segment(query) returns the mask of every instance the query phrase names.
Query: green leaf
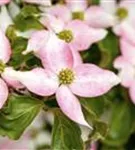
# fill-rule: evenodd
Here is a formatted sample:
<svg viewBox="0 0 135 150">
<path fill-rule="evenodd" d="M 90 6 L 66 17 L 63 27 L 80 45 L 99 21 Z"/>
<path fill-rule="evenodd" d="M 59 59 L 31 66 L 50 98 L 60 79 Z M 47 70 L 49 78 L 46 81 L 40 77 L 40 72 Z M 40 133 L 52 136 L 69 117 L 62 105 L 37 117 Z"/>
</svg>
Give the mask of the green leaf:
<svg viewBox="0 0 135 150">
<path fill-rule="evenodd" d="M 31 5 L 25 5 L 21 11 L 20 13 L 22 17 L 23 16 L 25 18 L 32 16 L 34 16 L 40 13 L 39 9 L 35 6 Z"/>
<path fill-rule="evenodd" d="M 101 67 L 106 68 L 112 68 L 113 62 L 116 57 L 119 53 L 119 47 L 118 38 L 113 33 L 109 31 L 107 37 L 103 40 L 98 43 L 98 45 L 100 49 L 102 57 L 100 64 Z"/>
<path fill-rule="evenodd" d="M 21 66 L 21 64 L 25 63 L 27 60 L 31 58 L 31 55 L 25 55 L 27 56 L 22 55 L 22 52 L 26 49 L 27 43 L 27 39 L 26 39 L 19 37 L 15 39 L 14 40 L 12 43 L 12 55 L 11 59 L 9 63 L 9 65 L 13 66 L 15 69 Z"/>
<path fill-rule="evenodd" d="M 81 98 L 80 101 L 82 105 L 84 114 L 89 124 L 92 124 L 93 128 L 93 130 L 91 134 L 90 135 L 90 140 L 96 140 L 101 139 L 105 136 L 106 136 L 108 129 L 108 127 L 106 123 L 102 121 L 100 117 L 104 113 L 106 97 L 104 96 L 99 96 L 101 97 L 91 98 Z"/>
<path fill-rule="evenodd" d="M 26 5 L 16 17 L 14 21 L 17 29 L 23 32 L 24 31 L 26 31 L 30 29 L 42 29 L 44 28 L 42 24 L 38 21 L 38 17 L 39 11 L 37 8 L 38 7 L 27 5 Z"/>
<path fill-rule="evenodd" d="M 101 57 L 101 53 L 99 47 L 95 44 L 91 46 L 88 50 L 84 51 L 81 52 L 81 56 L 85 64 L 86 63 L 92 63 L 98 65 L 100 63 Z"/>
<path fill-rule="evenodd" d="M 43 102 L 35 98 L 28 96 L 23 96 L 14 94 L 9 97 L 7 105 L 0 111 L 0 134 L 4 136 L 7 136 L 12 139 L 18 139 L 23 133 L 26 128 L 30 125 L 33 120 L 37 115 L 42 108 L 43 106 Z"/>
<path fill-rule="evenodd" d="M 21 68 L 21 69 L 23 68 L 28 69 L 32 68 L 36 66 L 41 66 L 40 60 L 35 57 L 32 53 L 25 55 L 22 54 L 22 52 L 26 49 L 27 45 L 27 39 L 20 37 L 16 37 L 12 42 L 12 54 L 10 62 L 9 60 L 9 65 L 13 66 L 16 69 Z"/>
<path fill-rule="evenodd" d="M 102 97 L 92 98 L 80 98 L 80 101 L 83 107 L 90 113 L 91 113 L 96 117 L 98 117 L 103 113 L 105 104 L 105 98 L 106 100 L 105 96 L 100 96 Z"/>
<path fill-rule="evenodd" d="M 100 2 L 100 0 L 89 0 L 92 5 L 98 5 Z"/>
<path fill-rule="evenodd" d="M 107 136 L 104 142 L 105 144 L 113 146 L 120 146 L 124 144 L 125 144 L 125 143 L 128 139 L 130 135 L 132 129 L 132 125 L 133 121 L 131 116 L 132 114 L 131 108 L 129 104 L 130 103 L 128 103 L 124 101 L 119 101 L 121 102 L 117 102 L 114 106 L 112 110 L 113 110 L 113 111 L 109 127 L 109 131 Z"/>
<path fill-rule="evenodd" d="M 80 129 L 77 124 L 70 120 L 64 115 L 59 111 L 56 111 L 55 116 L 54 124 L 53 129 L 52 146 L 52 150 L 81 150 L 85 149 L 83 147 L 83 143 L 81 137 L 81 133 Z"/>
</svg>

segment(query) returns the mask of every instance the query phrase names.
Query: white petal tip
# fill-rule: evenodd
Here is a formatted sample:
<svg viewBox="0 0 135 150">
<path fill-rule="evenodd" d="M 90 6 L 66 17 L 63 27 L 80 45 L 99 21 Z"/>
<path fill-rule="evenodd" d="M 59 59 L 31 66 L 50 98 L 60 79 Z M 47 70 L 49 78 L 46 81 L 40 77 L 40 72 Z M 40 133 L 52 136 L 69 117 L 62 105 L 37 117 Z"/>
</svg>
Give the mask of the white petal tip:
<svg viewBox="0 0 135 150">
<path fill-rule="evenodd" d="M 29 53 L 33 51 L 29 51 L 27 50 L 22 52 L 23 55 L 27 55 Z"/>
</svg>

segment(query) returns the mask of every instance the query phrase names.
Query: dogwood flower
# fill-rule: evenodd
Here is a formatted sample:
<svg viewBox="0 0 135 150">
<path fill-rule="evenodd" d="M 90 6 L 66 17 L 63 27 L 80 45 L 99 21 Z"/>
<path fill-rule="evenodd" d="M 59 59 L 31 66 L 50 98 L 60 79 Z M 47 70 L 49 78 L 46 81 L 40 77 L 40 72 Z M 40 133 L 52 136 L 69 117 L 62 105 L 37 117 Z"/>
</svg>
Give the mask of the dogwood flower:
<svg viewBox="0 0 135 150">
<path fill-rule="evenodd" d="M 130 43 L 124 39 L 121 39 L 120 46 L 121 44 L 121 51 L 122 55 L 117 58 L 116 59 L 114 63 L 114 67 L 118 69 L 119 71 L 119 76 L 121 79 L 121 84 L 125 87 L 129 89 L 129 94 L 134 104 L 135 102 L 135 66 L 134 68 L 135 64 L 135 58 L 134 60 L 135 54 L 135 46 Z"/>
<path fill-rule="evenodd" d="M 88 123 L 86 122 L 82 112 L 81 106 L 77 97 L 77 96 L 86 97 L 94 97 L 99 96 L 109 91 L 111 88 L 119 83 L 119 79 L 114 73 L 110 71 L 104 70 L 92 64 L 84 64 L 76 59 L 76 60 L 74 64 L 74 59 L 71 50 L 68 45 L 63 41 L 57 38 L 55 34 L 53 34 L 55 40 L 49 40 L 47 44 L 46 50 L 42 51 L 41 56 L 39 57 L 44 57 L 44 64 L 45 68 L 36 68 L 30 71 L 15 71 L 13 72 L 13 76 L 25 86 L 26 86 L 28 90 L 38 95 L 43 96 L 50 96 L 55 94 L 58 104 L 65 115 L 66 115 L 72 120 L 78 123 L 89 127 Z"/>
<path fill-rule="evenodd" d="M 134 38 L 135 40 L 135 28 L 134 30 L 135 24 L 135 15 L 134 17 L 135 11 L 135 1 L 133 0 L 123 0 L 118 3 L 117 4 L 116 0 L 108 0 L 110 1 L 105 0 L 101 0 L 100 2 L 100 6 L 92 6 L 89 10 L 89 24 L 90 26 L 100 28 L 113 27 L 113 30 L 115 34 L 124 38 L 132 42 L 133 43 L 135 43 Z"/>
<path fill-rule="evenodd" d="M 72 21 L 67 24 L 65 24 L 62 20 L 55 18 L 57 17 L 52 16 L 48 15 L 50 16 L 44 17 L 41 20 L 41 21 L 49 30 L 49 32 L 53 32 L 58 36 L 56 37 L 64 41 L 69 45 L 71 49 L 78 51 L 82 51 L 88 49 L 90 45 L 103 39 L 107 35 L 107 31 L 103 29 L 99 29 L 95 30 L 96 29 L 91 28 L 84 23 L 78 20 Z M 39 40 L 41 40 L 41 37 L 45 37 L 46 36 L 44 31 L 42 32 L 41 30 L 40 35 L 38 34 L 39 32 L 40 31 L 36 32 L 31 36 L 31 37 L 28 45 L 35 42 L 39 44 L 37 45 L 40 45 L 40 43 L 44 44 L 42 43 L 46 41 L 39 42 Z M 26 54 L 30 51 L 35 49 L 29 49 L 28 47 L 26 52 L 25 50 L 25 54 Z M 37 40 L 34 39 L 37 37 Z M 32 42 L 33 40 L 34 42 Z"/>
</svg>

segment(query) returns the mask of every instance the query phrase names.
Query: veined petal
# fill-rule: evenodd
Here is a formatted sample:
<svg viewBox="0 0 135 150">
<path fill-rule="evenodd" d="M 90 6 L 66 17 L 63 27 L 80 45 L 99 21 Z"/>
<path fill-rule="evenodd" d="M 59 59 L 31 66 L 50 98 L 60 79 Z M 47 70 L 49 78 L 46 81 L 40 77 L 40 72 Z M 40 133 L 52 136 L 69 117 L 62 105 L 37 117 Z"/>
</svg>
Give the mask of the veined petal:
<svg viewBox="0 0 135 150">
<path fill-rule="evenodd" d="M 9 42 L 3 31 L 0 30 L 0 59 L 3 63 L 7 63 L 9 61 L 11 54 L 11 47 Z"/>
<path fill-rule="evenodd" d="M 125 87 L 130 87 L 132 84 L 134 80 L 134 76 L 135 72 L 134 66 L 129 62 L 122 56 L 121 56 L 117 58 L 116 59 L 114 62 L 114 67 L 119 70 L 119 74 L 118 75 L 121 80 L 121 84 Z"/>
<path fill-rule="evenodd" d="M 6 6 L 2 6 L 1 8 L 0 15 L 0 27 L 2 30 L 2 31 L 6 32 L 6 30 L 8 26 L 13 24 L 13 22 L 7 10 Z"/>
<path fill-rule="evenodd" d="M 78 11 L 84 11 L 87 7 L 88 5 L 87 0 L 66 0 L 67 5 L 73 12 Z"/>
<path fill-rule="evenodd" d="M 3 73 L 1 75 L 4 80 L 5 80 L 8 85 L 16 89 L 21 89 L 25 87 L 14 77 L 14 71 L 12 67 L 8 67 L 6 68 L 5 68 Z"/>
<path fill-rule="evenodd" d="M 51 6 L 51 0 L 23 0 L 24 2 L 36 4 L 41 5 L 47 6 Z"/>
<path fill-rule="evenodd" d="M 116 8 L 117 10 L 117 5 L 116 0 L 108 0 L 110 1 L 106 0 L 100 0 L 100 6 L 107 12 L 111 14 L 115 14 Z"/>
<path fill-rule="evenodd" d="M 135 45 L 134 45 L 130 43 L 126 40 L 123 38 L 121 38 L 120 42 L 120 46 L 121 52 L 123 56 L 127 61 L 128 59 L 128 63 L 129 61 L 130 63 L 135 65 Z"/>
<path fill-rule="evenodd" d="M 102 8 L 98 6 L 92 6 L 88 8 L 85 13 L 85 19 L 87 23 L 88 24 L 92 27 L 97 28 L 107 28 L 112 26 L 116 24 L 116 20 L 115 16 L 108 13 Z"/>
<path fill-rule="evenodd" d="M 91 28 L 83 22 L 78 20 L 76 20 L 69 22 L 69 23 L 66 27 L 67 30 L 71 30 L 73 33 L 73 39 L 69 44 L 72 49 L 80 51 L 88 49 L 90 45 L 101 40 L 107 35 L 107 31 L 103 29 L 97 29 Z"/>
<path fill-rule="evenodd" d="M 48 42 L 49 36 L 49 32 L 45 30 L 40 30 L 42 31 L 37 31 L 32 34 L 28 42 L 27 49 L 22 53 L 25 54 L 26 54 L 33 51 L 36 53 L 39 53 L 37 52 L 41 50 L 40 49 L 45 47 L 47 40 Z"/>
<path fill-rule="evenodd" d="M 4 5 L 8 3 L 12 1 L 10 0 L 1 0 L 0 2 L 0 6 L 3 5 Z"/>
<path fill-rule="evenodd" d="M 79 96 L 86 97 L 94 97 L 102 95 L 108 92 L 113 86 L 117 85 L 120 81 L 120 80 L 114 73 L 110 71 L 104 70 L 100 68 L 95 65 L 89 64 L 83 64 L 78 66 L 74 69 L 75 75 L 76 76 L 74 81 L 70 86 L 71 91 L 75 94 Z"/>
<path fill-rule="evenodd" d="M 45 68 L 49 68 L 50 69 L 56 73 L 60 71 L 61 69 L 66 68 L 72 68 L 73 64 L 73 56 L 71 50 L 68 45 L 68 44 L 64 42 L 65 41 L 59 39 L 54 33 L 50 33 L 49 39 L 47 43 L 46 42 L 46 47 L 40 51 L 39 58 L 41 58 L 43 65 Z"/>
<path fill-rule="evenodd" d="M 56 75 L 51 72 L 52 71 L 41 69 L 43 68 L 36 68 L 30 71 L 26 71 L 24 72 L 20 71 L 16 71 L 12 72 L 12 76 L 22 83 L 28 90 L 38 95 L 43 96 L 48 96 L 53 95 L 56 91 L 58 87 L 58 83 Z"/>
<path fill-rule="evenodd" d="M 2 108 L 6 101 L 8 97 L 8 88 L 5 82 L 1 79 L 0 80 L 0 110 Z"/>
<path fill-rule="evenodd" d="M 56 5 L 55 5 L 47 9 L 47 13 L 48 13 L 57 17 L 58 18 L 62 19 L 64 22 L 67 22 L 71 20 L 72 19 L 72 15 L 70 10 L 67 6 L 58 4 Z"/>
<path fill-rule="evenodd" d="M 56 97 L 58 104 L 65 115 L 69 117 L 72 120 L 82 125 L 84 125 L 90 128 L 91 128 L 85 120 L 84 116 L 82 112 L 81 106 L 79 102 L 79 101 L 68 88 L 69 87 L 67 87 L 63 85 L 61 86 L 60 86 L 56 93 Z"/>
</svg>

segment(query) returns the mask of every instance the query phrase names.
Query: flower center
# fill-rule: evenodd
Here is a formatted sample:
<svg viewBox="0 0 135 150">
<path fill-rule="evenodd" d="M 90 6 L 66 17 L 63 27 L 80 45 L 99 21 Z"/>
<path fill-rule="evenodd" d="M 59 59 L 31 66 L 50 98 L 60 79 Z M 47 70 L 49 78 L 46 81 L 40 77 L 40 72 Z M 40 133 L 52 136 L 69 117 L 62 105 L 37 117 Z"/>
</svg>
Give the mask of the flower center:
<svg viewBox="0 0 135 150">
<path fill-rule="evenodd" d="M 128 15 L 128 10 L 126 8 L 122 7 L 118 8 L 116 12 L 116 16 L 121 20 L 125 19 Z"/>
<path fill-rule="evenodd" d="M 68 43 L 70 43 L 73 39 L 73 34 L 71 30 L 64 30 L 58 33 L 58 37 Z"/>
<path fill-rule="evenodd" d="M 66 69 L 62 69 L 59 74 L 58 76 L 59 78 L 60 84 L 71 84 L 73 81 L 75 77 L 74 78 L 74 74 L 72 70 L 67 68 Z"/>
<path fill-rule="evenodd" d="M 79 12 L 73 12 L 72 15 L 72 19 L 75 20 L 75 19 L 84 20 L 84 13 L 80 11 L 81 12 L 77 11 Z"/>
</svg>

